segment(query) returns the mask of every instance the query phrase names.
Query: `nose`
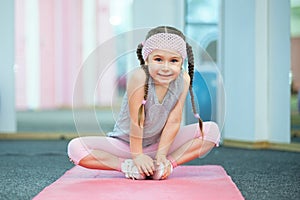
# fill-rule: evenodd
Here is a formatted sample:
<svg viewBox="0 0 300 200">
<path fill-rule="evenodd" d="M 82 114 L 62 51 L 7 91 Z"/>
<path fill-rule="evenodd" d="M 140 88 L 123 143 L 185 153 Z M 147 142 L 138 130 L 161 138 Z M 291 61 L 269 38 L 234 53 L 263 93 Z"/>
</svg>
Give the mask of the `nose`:
<svg viewBox="0 0 300 200">
<path fill-rule="evenodd" d="M 168 70 L 169 68 L 169 62 L 166 61 L 163 65 L 162 69 L 164 70 Z"/>
</svg>

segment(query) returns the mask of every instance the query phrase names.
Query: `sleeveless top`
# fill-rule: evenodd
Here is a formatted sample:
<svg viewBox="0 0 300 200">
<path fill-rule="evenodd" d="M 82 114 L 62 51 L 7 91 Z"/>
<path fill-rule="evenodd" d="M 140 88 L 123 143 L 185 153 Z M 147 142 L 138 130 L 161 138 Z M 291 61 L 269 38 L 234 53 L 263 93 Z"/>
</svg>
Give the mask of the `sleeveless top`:
<svg viewBox="0 0 300 200">
<path fill-rule="evenodd" d="M 170 83 L 168 90 L 162 102 L 160 103 L 156 94 L 154 81 L 150 75 L 149 80 L 148 97 L 145 106 L 145 118 L 143 132 L 143 147 L 159 142 L 160 137 L 167 120 L 170 113 L 173 109 L 178 101 L 180 96 L 183 91 L 183 84 L 184 86 L 183 77 L 183 71 L 181 71 L 177 78 Z M 120 112 L 117 119 L 116 123 L 112 132 L 107 133 L 107 136 L 117 138 L 128 143 L 129 143 L 130 139 L 130 116 L 129 109 L 127 92 L 126 92 L 123 99 Z"/>
</svg>

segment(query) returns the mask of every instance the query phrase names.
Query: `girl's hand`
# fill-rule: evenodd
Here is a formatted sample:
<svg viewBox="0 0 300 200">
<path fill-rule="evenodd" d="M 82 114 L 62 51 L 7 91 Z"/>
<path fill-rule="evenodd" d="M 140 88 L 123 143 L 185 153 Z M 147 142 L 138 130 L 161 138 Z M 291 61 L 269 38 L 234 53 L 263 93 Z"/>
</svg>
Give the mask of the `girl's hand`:
<svg viewBox="0 0 300 200">
<path fill-rule="evenodd" d="M 171 172 L 171 168 L 170 164 L 171 165 L 170 161 L 166 158 L 166 155 L 156 155 L 156 163 L 157 167 L 162 164 L 163 164 L 164 168 L 164 172 L 162 177 L 161 178 L 161 179 L 165 179 L 170 175 L 172 171 Z"/>
<path fill-rule="evenodd" d="M 133 160 L 136 166 L 141 174 L 145 174 L 147 176 L 153 175 L 154 169 L 155 169 L 154 166 L 153 159 L 149 156 L 144 154 L 140 154 L 137 156 L 133 157 Z"/>
</svg>

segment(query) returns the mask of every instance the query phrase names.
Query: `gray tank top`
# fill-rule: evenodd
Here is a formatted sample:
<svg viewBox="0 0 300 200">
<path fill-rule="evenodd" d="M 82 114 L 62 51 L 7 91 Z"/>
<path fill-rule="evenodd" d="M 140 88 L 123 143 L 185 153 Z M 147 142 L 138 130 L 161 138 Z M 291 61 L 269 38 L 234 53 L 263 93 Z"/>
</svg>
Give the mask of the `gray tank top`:
<svg viewBox="0 0 300 200">
<path fill-rule="evenodd" d="M 158 142 L 169 115 L 172 110 L 176 104 L 183 90 L 183 84 L 184 86 L 183 77 L 183 70 L 175 80 L 170 83 L 168 90 L 162 102 L 160 103 L 156 95 L 154 82 L 150 75 L 149 80 L 149 85 L 148 96 L 147 101 L 145 105 L 145 117 L 143 137 L 143 147 L 145 147 Z M 130 118 L 127 93 L 125 93 L 122 103 L 120 112 L 114 128 L 112 132 L 107 133 L 107 136 L 117 138 L 126 142 L 129 143 L 130 139 Z"/>
</svg>

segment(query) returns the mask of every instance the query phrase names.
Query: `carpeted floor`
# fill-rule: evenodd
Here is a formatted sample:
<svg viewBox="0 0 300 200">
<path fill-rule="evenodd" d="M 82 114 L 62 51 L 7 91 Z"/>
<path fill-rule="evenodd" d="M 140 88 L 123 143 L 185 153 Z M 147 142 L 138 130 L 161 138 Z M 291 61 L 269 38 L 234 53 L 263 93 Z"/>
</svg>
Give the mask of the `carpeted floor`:
<svg viewBox="0 0 300 200">
<path fill-rule="evenodd" d="M 276 200 L 296 200 L 300 199 L 300 153 L 268 150 L 254 150 L 231 148 L 222 146 L 213 150 L 209 155 L 202 159 L 196 159 L 186 165 L 221 165 L 232 178 L 244 197 L 248 200 L 261 200 L 265 199 Z M 68 140 L 54 140 L 46 141 L 28 140 L 24 141 L 18 140 L 0 140 L 0 199 L 6 200 L 23 199 L 21 200 L 31 199 L 36 195 L 44 188 L 52 183 L 64 174 L 68 170 L 74 166 L 69 162 L 66 152 Z M 39 112 L 33 111 L 17 112 L 18 126 L 18 131 L 34 133 L 48 132 L 50 134 L 54 132 L 76 132 L 76 128 L 74 124 L 72 112 L 65 110 L 47 111 Z M 102 110 L 95 113 L 103 131 L 108 131 L 112 129 L 115 117 L 110 110 Z M 85 114 L 83 109 L 80 114 Z M 89 121 L 87 121 L 87 127 L 89 127 Z"/>
<path fill-rule="evenodd" d="M 221 165 L 232 178 L 246 200 L 262 200 L 266 199 L 275 200 L 295 200 L 300 199 L 300 153 L 265 150 L 252 150 L 222 147 L 222 146 L 213 150 L 209 155 L 202 159 L 197 159 L 187 164 L 190 165 Z M 45 187 L 51 184 L 65 173 L 65 171 L 73 167 L 72 163 L 69 162 L 66 153 L 67 140 L 39 141 L 2 141 L 0 143 L 0 156 L 1 160 L 0 165 L 0 199 L 6 200 L 23 199 L 21 200 L 31 199 L 41 191 Z"/>
</svg>

